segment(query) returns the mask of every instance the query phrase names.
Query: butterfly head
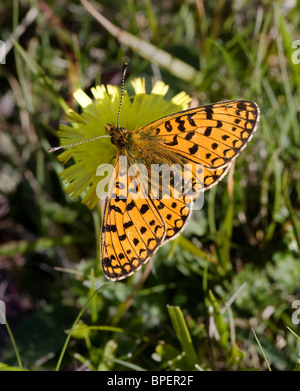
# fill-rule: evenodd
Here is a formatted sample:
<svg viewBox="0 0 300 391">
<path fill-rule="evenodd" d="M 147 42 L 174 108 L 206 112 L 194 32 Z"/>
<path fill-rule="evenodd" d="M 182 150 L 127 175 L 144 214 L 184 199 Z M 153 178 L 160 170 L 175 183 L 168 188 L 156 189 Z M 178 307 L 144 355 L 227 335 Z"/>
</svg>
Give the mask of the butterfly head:
<svg viewBox="0 0 300 391">
<path fill-rule="evenodd" d="M 121 128 L 117 128 L 115 125 L 109 124 L 106 125 L 106 130 L 111 137 L 111 143 L 115 145 L 116 145 L 117 148 L 122 149 L 128 144 L 131 138 L 131 133 L 127 129 L 120 127 Z"/>
</svg>

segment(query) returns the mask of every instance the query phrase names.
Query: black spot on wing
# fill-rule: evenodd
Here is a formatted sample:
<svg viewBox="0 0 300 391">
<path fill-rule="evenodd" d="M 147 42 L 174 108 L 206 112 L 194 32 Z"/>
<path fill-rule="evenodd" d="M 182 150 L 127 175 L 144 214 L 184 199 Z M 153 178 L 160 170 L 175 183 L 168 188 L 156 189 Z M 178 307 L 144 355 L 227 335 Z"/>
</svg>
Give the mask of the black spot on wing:
<svg viewBox="0 0 300 391">
<path fill-rule="evenodd" d="M 213 110 L 213 106 L 212 105 L 208 105 L 206 106 L 205 106 L 204 110 L 206 114 L 206 118 L 209 120 L 213 119 L 212 118 L 213 112 L 214 114 Z"/>
<path fill-rule="evenodd" d="M 172 130 L 173 129 L 171 124 L 170 121 L 166 121 L 164 124 L 165 128 L 167 131 L 167 132 L 171 132 Z"/>
<path fill-rule="evenodd" d="M 178 145 L 177 136 L 178 135 L 174 135 L 173 140 L 170 142 L 166 142 L 163 144 L 170 146 L 174 146 Z"/>
<path fill-rule="evenodd" d="M 141 214 L 145 214 L 149 209 L 149 206 L 147 204 L 143 204 L 140 209 Z"/>
<path fill-rule="evenodd" d="M 190 140 L 192 139 L 195 134 L 196 133 L 192 131 L 192 132 L 187 133 L 187 136 L 186 134 L 185 139 L 189 141 Z"/>
<path fill-rule="evenodd" d="M 189 152 L 193 155 L 197 152 L 199 148 L 197 144 L 194 144 L 193 147 L 189 148 Z"/>
<path fill-rule="evenodd" d="M 180 118 L 182 117 L 177 117 L 175 120 L 175 122 L 179 124 L 178 127 L 178 128 L 181 132 L 185 132 L 186 130 L 185 126 L 183 125 L 185 125 L 185 121 Z"/>
<path fill-rule="evenodd" d="M 129 202 L 126 207 L 126 211 L 130 211 L 131 210 L 135 207 L 135 204 L 133 200 Z"/>
<path fill-rule="evenodd" d="M 237 104 L 237 108 L 242 111 L 242 110 L 246 110 L 247 108 L 244 102 L 240 102 Z"/>
<path fill-rule="evenodd" d="M 191 113 L 187 115 L 187 119 L 190 125 L 194 127 L 196 127 L 196 124 L 192 117 L 193 113 L 192 115 Z"/>
<path fill-rule="evenodd" d="M 205 136 L 208 137 L 209 137 L 212 131 L 212 127 L 207 127 L 204 133 Z"/>
<path fill-rule="evenodd" d="M 133 226 L 133 222 L 131 221 L 129 221 L 124 224 L 124 228 L 125 230 Z"/>
<path fill-rule="evenodd" d="M 110 208 L 109 213 L 112 209 L 113 210 L 118 213 L 122 214 L 122 211 L 121 210 L 118 206 L 114 205 L 110 205 Z"/>
</svg>

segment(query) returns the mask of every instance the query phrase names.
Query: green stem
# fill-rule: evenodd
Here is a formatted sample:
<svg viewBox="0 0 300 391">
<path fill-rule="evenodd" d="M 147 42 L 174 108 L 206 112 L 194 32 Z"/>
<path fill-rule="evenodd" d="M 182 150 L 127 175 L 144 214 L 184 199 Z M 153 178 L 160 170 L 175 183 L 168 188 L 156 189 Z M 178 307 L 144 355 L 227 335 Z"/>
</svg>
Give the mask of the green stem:
<svg viewBox="0 0 300 391">
<path fill-rule="evenodd" d="M 19 352 L 14 338 L 11 330 L 8 323 L 6 318 L 4 316 L 5 322 L 5 324 L 11 341 L 13 346 L 13 348 L 15 352 L 19 368 L 21 369 L 19 370 L 23 370 L 23 366 Z"/>
<path fill-rule="evenodd" d="M 87 300 L 83 307 L 76 318 L 74 322 L 70 331 L 69 332 L 63 347 L 59 358 L 57 363 L 56 370 L 57 371 L 59 371 L 64 355 L 70 339 L 75 328 L 81 317 L 88 306 L 89 303 L 98 292 L 105 286 L 109 284 L 110 283 L 106 283 L 103 285 L 95 291 L 93 293 Z"/>
</svg>

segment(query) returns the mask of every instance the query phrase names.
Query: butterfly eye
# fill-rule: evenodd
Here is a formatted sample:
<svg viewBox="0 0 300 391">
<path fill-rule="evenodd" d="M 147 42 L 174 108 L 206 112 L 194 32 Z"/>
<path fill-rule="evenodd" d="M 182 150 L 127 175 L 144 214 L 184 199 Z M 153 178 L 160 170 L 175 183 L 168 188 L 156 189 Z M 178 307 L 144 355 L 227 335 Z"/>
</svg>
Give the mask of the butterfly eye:
<svg viewBox="0 0 300 391">
<path fill-rule="evenodd" d="M 124 128 L 119 128 L 120 131 L 124 133 L 126 132 L 126 129 Z"/>
</svg>

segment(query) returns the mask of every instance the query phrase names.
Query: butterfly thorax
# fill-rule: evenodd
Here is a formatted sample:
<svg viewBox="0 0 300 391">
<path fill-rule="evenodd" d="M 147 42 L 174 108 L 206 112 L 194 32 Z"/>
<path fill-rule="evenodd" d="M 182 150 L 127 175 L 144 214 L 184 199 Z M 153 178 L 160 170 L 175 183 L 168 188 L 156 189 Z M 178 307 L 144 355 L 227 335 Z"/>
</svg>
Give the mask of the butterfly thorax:
<svg viewBox="0 0 300 391">
<path fill-rule="evenodd" d="M 171 165 L 178 162 L 181 166 L 185 161 L 185 159 L 178 159 L 172 151 L 168 151 L 158 137 L 150 131 L 142 132 L 138 129 L 132 130 L 128 130 L 122 127 L 118 128 L 114 125 L 108 123 L 105 128 L 111 137 L 111 143 L 117 147 L 119 157 L 120 156 L 126 155 L 133 158 L 134 162 L 139 162 L 149 166 L 154 163 L 163 164 L 163 163 Z"/>
<path fill-rule="evenodd" d="M 141 162 L 148 165 L 148 164 L 152 163 L 149 158 L 151 157 L 153 159 L 157 152 L 157 146 L 155 149 L 154 141 L 155 137 L 148 137 L 142 134 L 140 134 L 138 130 L 128 130 L 122 127 L 118 128 L 115 126 L 110 124 L 106 124 L 106 129 L 111 137 L 111 143 L 117 147 L 119 157 L 125 155 L 131 157 L 136 162 Z M 156 142 L 157 145 L 157 139 Z"/>
</svg>

